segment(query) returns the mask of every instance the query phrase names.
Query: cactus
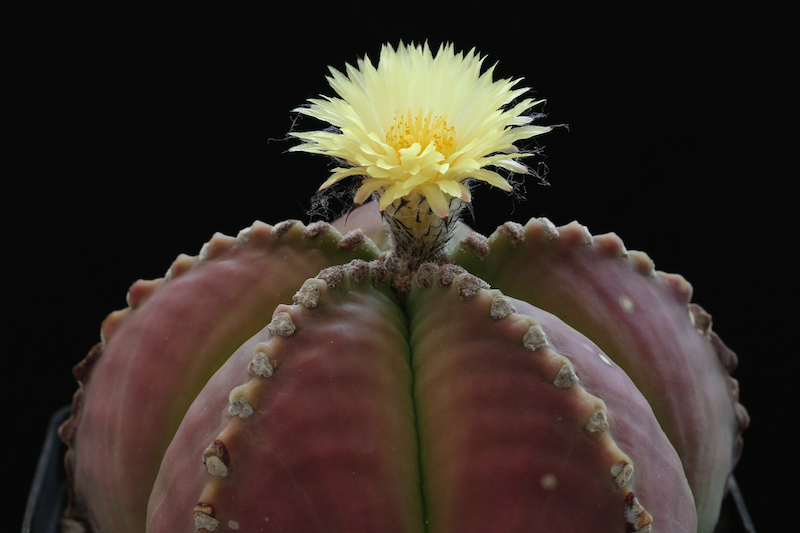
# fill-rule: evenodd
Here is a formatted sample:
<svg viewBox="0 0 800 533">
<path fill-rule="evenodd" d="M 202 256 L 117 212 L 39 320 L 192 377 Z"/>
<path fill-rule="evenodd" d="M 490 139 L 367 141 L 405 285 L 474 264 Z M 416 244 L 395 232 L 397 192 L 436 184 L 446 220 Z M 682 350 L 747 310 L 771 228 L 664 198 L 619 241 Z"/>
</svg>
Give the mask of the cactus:
<svg viewBox="0 0 800 533">
<path fill-rule="evenodd" d="M 70 483 L 70 504 L 66 522 L 96 532 L 264 531 L 465 532 L 473 531 L 712 532 L 728 479 L 741 452 L 741 434 L 749 422 L 732 376 L 737 358 L 711 329 L 711 317 L 691 300 L 692 287 L 681 276 L 656 271 L 646 254 L 627 250 L 615 234 L 593 236 L 577 222 L 558 227 L 545 218 L 505 223 L 487 238 L 457 220 L 477 180 L 511 191 L 512 183 L 492 169 L 528 173 L 521 159 L 534 153 L 519 150 L 514 143 L 551 130 L 531 124 L 537 100 L 517 100 L 527 90 L 514 88 L 519 80 L 493 80 L 477 54 L 402 45 L 383 49 L 377 69 L 366 58 L 343 74 L 333 70 L 329 81 L 340 97 L 315 100 L 298 111 L 332 123 L 334 130 L 292 134 L 304 142 L 291 150 L 333 155 L 342 164 L 323 185 L 323 194 L 355 179 L 353 202 L 362 205 L 334 223 L 256 222 L 235 237 L 215 234 L 196 256 L 179 255 L 162 279 L 135 282 L 128 293 L 128 308 L 110 314 L 101 327 L 101 340 L 73 370 L 79 384 L 70 418 L 59 431 L 69 448 L 65 461 Z"/>
</svg>

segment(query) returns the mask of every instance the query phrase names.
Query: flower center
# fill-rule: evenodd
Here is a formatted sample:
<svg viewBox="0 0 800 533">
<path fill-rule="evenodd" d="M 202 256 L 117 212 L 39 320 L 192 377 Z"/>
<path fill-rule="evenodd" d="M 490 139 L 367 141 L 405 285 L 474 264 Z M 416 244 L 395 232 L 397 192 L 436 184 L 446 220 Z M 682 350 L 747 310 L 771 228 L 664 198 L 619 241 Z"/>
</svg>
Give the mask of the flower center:
<svg viewBox="0 0 800 533">
<path fill-rule="evenodd" d="M 406 114 L 394 114 L 394 123 L 386 134 L 386 143 L 398 150 L 409 147 L 418 142 L 423 149 L 431 143 L 435 145 L 437 151 L 445 155 L 451 150 L 455 142 L 455 128 L 448 125 L 444 116 L 434 116 L 432 109 L 424 116 L 421 106 L 415 116 L 409 108 Z"/>
</svg>

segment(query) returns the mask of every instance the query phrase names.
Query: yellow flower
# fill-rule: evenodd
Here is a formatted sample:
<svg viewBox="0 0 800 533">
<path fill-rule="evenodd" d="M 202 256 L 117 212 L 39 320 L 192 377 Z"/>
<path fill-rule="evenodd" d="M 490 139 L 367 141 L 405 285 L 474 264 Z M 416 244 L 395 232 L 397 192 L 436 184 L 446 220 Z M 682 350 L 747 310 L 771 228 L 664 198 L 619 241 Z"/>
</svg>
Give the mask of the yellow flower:
<svg viewBox="0 0 800 533">
<path fill-rule="evenodd" d="M 523 114 L 543 100 L 526 99 L 513 103 L 529 89 L 515 87 L 521 79 L 492 81 L 493 67 L 481 73 L 483 59 L 473 51 L 456 54 L 452 44 L 441 46 L 434 57 L 427 44 L 418 46 L 400 44 L 396 50 L 389 45 L 383 45 L 377 69 L 366 56 L 356 67 L 346 64 L 346 75 L 332 68 L 328 81 L 338 96 L 309 100 L 311 105 L 294 110 L 329 123 L 338 131 L 317 131 L 291 134 L 305 142 L 289 150 L 325 154 L 346 162 L 350 166 L 334 168 L 331 176 L 319 189 L 324 189 L 348 176 L 363 176 L 353 202 L 361 204 L 375 192 L 379 194 L 381 211 L 397 200 L 423 196 L 435 214 L 443 218 L 448 216 L 451 197 L 468 202 L 472 199 L 464 180 L 480 180 L 507 191 L 512 189 L 510 183 L 488 166 L 519 173 L 528 172 L 518 159 L 532 154 L 520 153 L 513 143 L 549 131 L 550 127 L 530 125 L 532 118 Z"/>
</svg>

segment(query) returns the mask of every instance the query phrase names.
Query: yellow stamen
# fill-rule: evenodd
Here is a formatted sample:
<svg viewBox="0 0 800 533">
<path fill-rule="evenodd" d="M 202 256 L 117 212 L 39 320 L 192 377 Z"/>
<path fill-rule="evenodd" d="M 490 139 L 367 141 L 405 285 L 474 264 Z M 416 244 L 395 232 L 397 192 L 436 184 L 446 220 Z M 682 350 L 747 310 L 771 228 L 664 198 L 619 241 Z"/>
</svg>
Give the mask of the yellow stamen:
<svg viewBox="0 0 800 533">
<path fill-rule="evenodd" d="M 421 106 L 416 115 L 413 115 L 412 110 L 408 109 L 407 113 L 408 119 L 402 114 L 393 116 L 394 123 L 386 134 L 386 143 L 398 150 L 409 147 L 415 143 L 419 143 L 424 148 L 433 143 L 437 151 L 446 157 L 451 152 L 456 140 L 455 128 L 448 125 L 444 116 L 433 116 L 433 110 L 429 110 L 427 116 L 423 116 L 423 110 Z"/>
</svg>

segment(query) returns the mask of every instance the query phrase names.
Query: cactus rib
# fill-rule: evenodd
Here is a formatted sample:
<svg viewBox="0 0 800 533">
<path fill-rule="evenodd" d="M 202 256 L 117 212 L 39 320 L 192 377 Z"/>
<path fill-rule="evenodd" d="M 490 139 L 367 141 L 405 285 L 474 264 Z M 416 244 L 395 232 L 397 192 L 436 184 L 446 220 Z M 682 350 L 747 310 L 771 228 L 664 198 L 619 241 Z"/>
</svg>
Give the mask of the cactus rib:
<svg viewBox="0 0 800 533">
<path fill-rule="evenodd" d="M 66 460 L 74 492 L 72 502 L 75 513 L 106 531 L 144 531 L 146 506 L 163 455 L 191 400 L 236 347 L 258 330 L 277 304 L 289 299 L 299 283 L 325 266 L 357 257 L 371 259 L 378 249 L 367 241 L 349 253 L 336 247 L 342 235 L 333 228 L 318 232 L 314 241 L 308 237 L 305 226 L 294 220 L 272 226 L 257 221 L 237 238 L 215 235 L 196 257 L 181 255 L 175 260 L 162 281 L 136 282 L 129 293 L 130 307 L 110 314 L 102 325 L 102 347 L 90 354 L 91 364 L 79 365 L 82 380 L 80 408 L 65 425 L 72 447 Z M 94 502 L 90 509 L 83 502 Z"/>
<path fill-rule="evenodd" d="M 730 368 L 720 362 L 729 353 L 717 336 L 695 332 L 699 306 L 690 303 L 692 287 L 682 276 L 657 272 L 652 261 L 645 253 L 626 250 L 621 240 L 613 233 L 589 238 L 586 228 L 574 222 L 557 228 L 547 220 L 533 219 L 520 231 L 500 227 L 488 240 L 490 251 L 482 259 L 465 246 L 457 247 L 453 254 L 454 260 L 501 289 L 555 314 L 598 344 L 604 353 L 626 371 L 644 394 L 681 457 L 698 506 L 701 531 L 710 531 L 716 522 L 727 478 L 736 462 L 741 444 L 739 436 L 747 424 L 746 412 L 731 393 Z"/>
</svg>

